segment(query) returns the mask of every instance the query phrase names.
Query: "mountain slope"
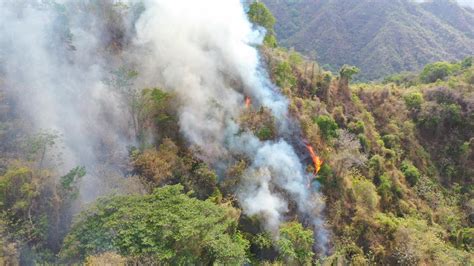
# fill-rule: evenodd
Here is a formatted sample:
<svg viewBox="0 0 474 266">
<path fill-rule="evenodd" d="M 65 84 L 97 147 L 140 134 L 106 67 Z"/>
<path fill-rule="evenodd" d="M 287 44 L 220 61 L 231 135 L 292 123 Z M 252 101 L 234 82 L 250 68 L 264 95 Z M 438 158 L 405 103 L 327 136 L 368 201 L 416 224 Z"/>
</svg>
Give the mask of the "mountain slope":
<svg viewBox="0 0 474 266">
<path fill-rule="evenodd" d="M 276 31 L 283 46 L 292 47 L 310 56 L 316 56 L 319 62 L 328 65 L 330 69 L 336 70 L 345 63 L 359 66 L 362 71 L 360 78 L 364 80 L 376 79 L 386 75 L 402 71 L 416 71 L 429 62 L 444 60 L 458 60 L 474 53 L 474 13 L 471 9 L 462 7 L 448 0 L 437 0 L 430 2 L 418 4 L 407 0 L 365 0 L 357 1 L 343 0 L 285 1 L 268 0 L 264 1 L 277 18 Z"/>
</svg>

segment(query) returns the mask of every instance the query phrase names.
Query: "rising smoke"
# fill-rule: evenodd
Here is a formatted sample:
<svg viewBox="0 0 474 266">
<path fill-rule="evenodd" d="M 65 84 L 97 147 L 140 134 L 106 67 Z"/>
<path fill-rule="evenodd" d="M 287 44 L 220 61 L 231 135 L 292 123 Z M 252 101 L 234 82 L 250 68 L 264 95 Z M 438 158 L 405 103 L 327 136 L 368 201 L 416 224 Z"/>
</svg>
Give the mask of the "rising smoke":
<svg viewBox="0 0 474 266">
<path fill-rule="evenodd" d="M 318 193 L 308 189 L 308 177 L 293 147 L 282 138 L 276 141 L 261 141 L 250 132 L 241 132 L 237 123 L 239 115 L 244 107 L 245 95 L 250 95 L 253 101 L 270 109 L 275 117 L 281 132 L 289 131 L 288 102 L 271 83 L 262 67 L 255 45 L 262 40 L 261 31 L 255 30 L 248 21 L 240 0 L 204 0 L 200 1 L 178 0 L 145 1 L 145 11 L 136 24 L 135 55 L 140 61 L 143 85 L 159 85 L 174 92 L 180 100 L 179 117 L 181 133 L 189 140 L 190 144 L 198 146 L 203 152 L 204 159 L 217 168 L 227 167 L 234 157 L 245 155 L 252 163 L 243 177 L 243 181 L 237 191 L 237 197 L 247 215 L 260 215 L 265 221 L 266 228 L 272 232 L 276 232 L 289 208 L 289 200 L 295 202 L 301 215 L 309 218 L 317 233 L 317 242 L 321 250 L 325 249 L 327 238 L 321 219 L 321 201 Z M 282 194 L 290 195 L 289 199 Z"/>
<path fill-rule="evenodd" d="M 113 70 L 124 64 L 133 65 L 140 74 L 134 85 L 140 88 L 157 87 L 173 92 L 179 101 L 179 122 L 181 133 L 193 146 L 199 147 L 203 159 L 210 164 L 225 178 L 225 170 L 243 155 L 251 162 L 235 192 L 245 214 L 262 216 L 266 229 L 277 237 L 278 227 L 285 219 L 289 209 L 295 203 L 300 217 L 313 226 L 319 250 L 324 252 L 328 241 L 322 217 L 323 204 L 319 193 L 307 184 L 309 178 L 295 149 L 285 137 L 296 130 L 288 111 L 288 101 L 270 81 L 261 63 L 256 46 L 263 40 L 263 31 L 252 26 L 248 21 L 241 2 L 237 0 L 161 0 L 127 1 L 131 5 L 139 3 L 143 9 L 139 16 L 125 16 L 122 22 L 128 44 L 121 48 L 120 56 L 106 51 L 111 34 L 103 23 L 102 13 L 89 11 L 68 13 L 68 7 L 79 7 L 88 1 L 70 1 L 55 4 L 39 4 L 40 1 L 6 2 L 0 7 L 0 70 L 6 78 L 9 92 L 21 96 L 21 105 L 34 123 L 36 129 L 52 129 L 61 133 L 64 139 L 66 168 L 84 164 L 88 169 L 89 177 L 81 192 L 87 198 L 92 198 L 101 193 L 97 188 L 98 174 L 90 170 L 106 163 L 106 158 L 112 154 L 124 154 L 128 145 L 134 144 L 129 115 L 124 110 L 123 103 L 106 81 Z M 281 138 L 275 141 L 261 141 L 250 132 L 242 131 L 238 123 L 246 96 L 250 96 L 254 105 L 268 107 L 276 119 Z M 104 155 L 104 146 L 109 147 Z"/>
<path fill-rule="evenodd" d="M 134 142 L 130 137 L 128 117 L 121 107 L 121 100 L 104 82 L 111 70 L 115 68 L 113 61 L 102 51 L 107 41 L 101 17 L 86 12 L 68 13 L 68 6 L 76 5 L 74 10 L 80 10 L 79 1 L 70 1 L 62 5 L 44 1 L 7 1 L 0 3 L 0 67 L 7 93 L 17 98 L 20 108 L 33 124 L 34 129 L 60 135 L 64 145 L 53 152 L 61 154 L 62 161 L 58 171 L 65 173 L 75 166 L 85 166 L 88 174 L 82 183 L 81 196 L 84 201 L 89 201 L 104 193 L 103 186 L 98 177 L 117 168 L 107 165 L 115 161 L 111 156 L 122 157 L 127 155 L 126 147 Z M 44 160 L 52 164 L 54 160 Z"/>
</svg>

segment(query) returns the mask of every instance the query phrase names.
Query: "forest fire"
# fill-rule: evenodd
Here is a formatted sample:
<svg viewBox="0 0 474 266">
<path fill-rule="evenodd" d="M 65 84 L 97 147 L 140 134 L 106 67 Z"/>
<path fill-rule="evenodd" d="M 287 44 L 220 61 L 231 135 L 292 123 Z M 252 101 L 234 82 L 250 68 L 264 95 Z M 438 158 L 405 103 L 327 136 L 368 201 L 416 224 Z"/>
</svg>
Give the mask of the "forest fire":
<svg viewBox="0 0 474 266">
<path fill-rule="evenodd" d="M 249 108 L 251 104 L 251 98 L 248 96 L 246 96 L 245 99 L 245 104 L 246 108 Z"/>
<path fill-rule="evenodd" d="M 320 169 L 323 162 L 316 154 L 312 146 L 308 144 L 306 144 L 306 148 L 307 148 L 309 152 L 313 162 L 314 163 L 315 173 L 316 174 L 318 173 Z"/>
</svg>

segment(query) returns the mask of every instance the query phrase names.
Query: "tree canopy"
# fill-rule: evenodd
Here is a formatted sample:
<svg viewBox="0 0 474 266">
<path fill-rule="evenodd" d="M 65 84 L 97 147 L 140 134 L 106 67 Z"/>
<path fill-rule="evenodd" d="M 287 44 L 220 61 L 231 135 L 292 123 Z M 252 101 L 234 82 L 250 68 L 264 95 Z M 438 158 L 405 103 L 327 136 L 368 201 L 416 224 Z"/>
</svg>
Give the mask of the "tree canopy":
<svg viewBox="0 0 474 266">
<path fill-rule="evenodd" d="M 61 255 L 65 260 L 77 258 L 78 254 L 81 258 L 109 251 L 115 251 L 124 256 L 129 256 L 142 261 L 152 261 L 182 265 L 187 264 L 210 264 L 214 263 L 225 264 L 243 264 L 246 260 L 246 251 L 248 247 L 248 243 L 240 234 L 236 228 L 238 216 L 234 208 L 217 205 L 209 201 L 201 201 L 184 194 L 182 185 L 173 185 L 156 189 L 153 193 L 148 195 L 118 196 L 100 199 L 95 206 L 81 215 L 73 226 L 65 241 Z"/>
</svg>

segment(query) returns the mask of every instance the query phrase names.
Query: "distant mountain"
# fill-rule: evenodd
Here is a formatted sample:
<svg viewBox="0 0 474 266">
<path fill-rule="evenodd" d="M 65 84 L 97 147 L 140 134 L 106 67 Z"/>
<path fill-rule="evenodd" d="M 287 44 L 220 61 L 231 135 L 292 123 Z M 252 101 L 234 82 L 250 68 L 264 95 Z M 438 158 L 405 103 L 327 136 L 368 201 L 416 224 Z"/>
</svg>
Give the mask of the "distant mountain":
<svg viewBox="0 0 474 266">
<path fill-rule="evenodd" d="M 468 7 L 461 6 L 452 0 L 435 0 L 418 3 L 408 0 L 262 0 L 277 18 L 276 31 L 281 44 L 287 47 L 293 47 L 309 56 L 315 56 L 322 65 L 326 64 L 329 69 L 336 70 L 344 64 L 350 64 L 358 66 L 362 71 L 359 78 L 363 80 L 377 79 L 387 75 L 402 71 L 416 71 L 426 64 L 434 61 L 447 60 L 458 60 L 470 55 L 474 55 L 474 10 Z"/>
</svg>

